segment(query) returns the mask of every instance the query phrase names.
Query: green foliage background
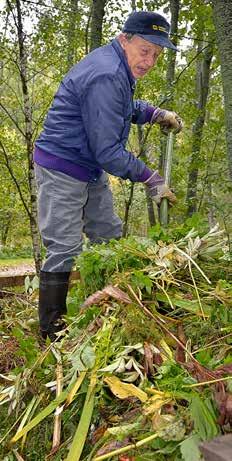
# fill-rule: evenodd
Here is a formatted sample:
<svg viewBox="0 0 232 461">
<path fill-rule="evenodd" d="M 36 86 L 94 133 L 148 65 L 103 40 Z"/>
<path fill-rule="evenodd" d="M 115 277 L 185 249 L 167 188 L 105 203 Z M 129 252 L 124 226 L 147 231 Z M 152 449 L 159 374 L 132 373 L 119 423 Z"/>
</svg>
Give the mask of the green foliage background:
<svg viewBox="0 0 232 461">
<path fill-rule="evenodd" d="M 158 64 L 144 79 L 138 82 L 136 96 L 149 101 L 154 104 L 168 108 L 172 97 L 172 107 L 184 119 L 184 131 L 176 137 L 172 175 L 172 185 L 178 198 L 178 203 L 171 212 L 171 220 L 170 225 L 182 223 L 187 218 L 186 197 L 192 142 L 192 131 L 198 111 L 196 105 L 196 63 L 203 58 L 201 53 L 196 59 L 199 41 L 203 41 L 203 47 L 215 39 L 211 5 L 200 0 L 181 0 L 180 5 L 178 51 L 175 78 L 172 89 L 168 89 L 166 80 L 167 52 L 159 59 Z M 69 54 L 72 48 L 73 62 L 77 62 L 85 55 L 90 33 L 88 19 L 92 3 L 88 0 L 78 1 L 78 9 L 75 14 L 75 28 L 71 22 L 73 13 L 71 0 L 50 0 L 46 2 L 26 1 L 21 3 L 28 61 L 28 79 L 33 121 L 33 139 L 35 140 L 41 130 L 45 116 L 61 79 L 70 67 Z M 27 205 L 31 205 L 28 190 L 28 176 L 25 140 L 22 134 L 24 127 L 22 95 L 18 65 L 17 29 L 7 3 L 1 13 L 1 22 L 4 26 L 0 34 L 1 88 L 1 118 L 2 128 L 0 136 L 0 173 L 2 186 L 0 192 L 0 227 L 1 245 L 12 248 L 30 245 L 30 232 L 27 218 L 18 189 L 9 172 L 9 165 L 12 170 Z M 197 203 L 197 210 L 206 222 L 210 213 L 225 227 L 229 238 L 231 231 L 231 184 L 228 174 L 228 166 L 225 139 L 223 96 L 218 55 L 215 45 L 210 80 L 210 87 L 200 157 L 196 160 L 199 171 Z M 111 0 L 106 3 L 103 30 L 103 43 L 106 43 L 118 34 L 126 17 L 131 10 L 131 3 L 117 2 Z M 129 216 L 129 233 L 146 235 L 150 225 L 148 219 L 144 190 L 142 184 L 136 184 L 132 206 Z M 148 163 L 152 168 L 158 168 L 161 149 L 161 137 L 158 127 L 154 126 L 150 132 L 147 145 Z M 130 182 L 121 182 L 112 178 L 116 210 L 123 220 L 130 187 Z M 128 147 L 133 153 L 138 154 L 139 146 L 137 129 L 133 126 Z M 155 7 L 170 17 L 170 5 L 168 1 L 157 1 Z M 154 10 L 154 3 L 150 1 L 136 1 L 136 9 Z M 10 7 L 16 6 L 13 0 Z M 209 184 L 212 192 L 209 196 Z"/>
</svg>

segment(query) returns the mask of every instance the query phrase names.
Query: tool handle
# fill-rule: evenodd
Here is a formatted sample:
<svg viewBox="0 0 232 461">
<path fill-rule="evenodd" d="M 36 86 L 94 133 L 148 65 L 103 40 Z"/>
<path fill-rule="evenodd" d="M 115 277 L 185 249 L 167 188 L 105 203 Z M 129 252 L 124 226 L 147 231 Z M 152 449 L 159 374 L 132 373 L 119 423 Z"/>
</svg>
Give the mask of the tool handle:
<svg viewBox="0 0 232 461">
<path fill-rule="evenodd" d="M 173 145 L 174 135 L 172 131 L 170 131 L 168 135 L 168 137 L 166 149 L 165 161 L 164 172 L 164 176 L 165 184 L 170 188 L 171 172 L 173 153 Z M 168 199 L 164 197 L 164 198 L 161 199 L 160 210 L 160 221 L 161 225 L 166 227 L 168 224 L 168 210 L 169 206 L 168 203 Z"/>
</svg>

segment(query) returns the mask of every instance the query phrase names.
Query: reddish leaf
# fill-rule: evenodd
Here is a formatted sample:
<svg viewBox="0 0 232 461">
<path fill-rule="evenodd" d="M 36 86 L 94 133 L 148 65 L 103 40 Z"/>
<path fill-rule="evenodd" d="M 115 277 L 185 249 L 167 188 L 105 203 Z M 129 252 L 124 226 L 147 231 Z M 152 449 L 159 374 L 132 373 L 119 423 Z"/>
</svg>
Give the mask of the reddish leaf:
<svg viewBox="0 0 232 461">
<path fill-rule="evenodd" d="M 152 375 L 154 374 L 153 357 L 153 352 L 151 348 L 151 346 L 148 342 L 144 342 L 144 367 L 146 375 Z"/>
<path fill-rule="evenodd" d="M 163 361 L 163 360 L 160 353 L 154 353 L 153 358 L 153 363 L 158 366 L 162 365 Z"/>
<path fill-rule="evenodd" d="M 217 377 L 221 377 L 225 374 L 231 374 L 232 376 L 232 364 L 230 364 L 232 363 L 220 366 L 214 371 Z"/>
<path fill-rule="evenodd" d="M 87 298 L 84 303 L 82 307 L 87 308 L 85 307 L 89 307 L 94 304 L 98 304 L 103 300 L 107 299 L 111 297 L 121 302 L 123 302 L 127 304 L 131 304 L 131 300 L 127 294 L 117 287 L 111 285 L 106 286 L 103 290 L 95 292 L 95 293 Z"/>
<path fill-rule="evenodd" d="M 121 456 L 117 459 L 120 461 L 135 461 L 135 457 L 131 456 L 133 457 L 125 456 L 121 455 L 123 456 Z"/>
<path fill-rule="evenodd" d="M 232 394 L 228 393 L 225 388 L 225 385 L 222 383 L 216 383 L 214 395 L 215 395 L 215 399 L 219 412 L 218 424 L 222 426 L 229 423 L 230 425 L 232 422 Z"/>
<path fill-rule="evenodd" d="M 122 441 L 113 441 L 109 443 L 106 444 L 97 451 L 96 456 L 101 456 L 115 450 L 126 446 L 130 443 L 128 438 L 127 438 Z"/>
<path fill-rule="evenodd" d="M 178 344 L 177 343 L 176 354 L 176 361 L 180 363 L 184 363 L 185 361 L 185 352 L 183 348 Z M 186 344 L 186 337 L 183 329 L 183 325 L 181 324 L 179 324 L 178 327 L 178 338 L 185 347 Z"/>
<path fill-rule="evenodd" d="M 107 428 L 107 425 L 103 425 L 99 427 L 91 434 L 91 441 L 92 445 L 95 445 L 98 441 L 99 440 L 103 437 L 105 432 Z"/>
</svg>

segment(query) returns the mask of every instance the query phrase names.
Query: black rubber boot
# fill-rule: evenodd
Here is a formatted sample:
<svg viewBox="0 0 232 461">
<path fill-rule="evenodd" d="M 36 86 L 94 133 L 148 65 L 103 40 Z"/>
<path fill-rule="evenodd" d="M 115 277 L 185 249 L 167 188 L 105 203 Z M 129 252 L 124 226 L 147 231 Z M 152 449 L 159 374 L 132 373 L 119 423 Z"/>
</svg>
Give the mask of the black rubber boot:
<svg viewBox="0 0 232 461">
<path fill-rule="evenodd" d="M 39 314 L 40 330 L 42 338 L 45 339 L 49 337 L 53 342 L 57 337 L 56 333 L 65 328 L 65 324 L 61 317 L 67 312 L 66 304 L 66 300 L 68 289 L 68 284 L 70 272 L 47 272 L 41 271 L 40 274 L 39 303 Z"/>
</svg>

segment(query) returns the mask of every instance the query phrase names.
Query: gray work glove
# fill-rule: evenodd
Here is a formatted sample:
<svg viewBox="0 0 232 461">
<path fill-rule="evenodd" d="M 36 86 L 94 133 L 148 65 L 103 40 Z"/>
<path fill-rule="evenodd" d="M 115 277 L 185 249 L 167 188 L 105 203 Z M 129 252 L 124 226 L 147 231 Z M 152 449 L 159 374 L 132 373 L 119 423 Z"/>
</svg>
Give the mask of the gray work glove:
<svg viewBox="0 0 232 461">
<path fill-rule="evenodd" d="M 164 182 L 164 179 L 159 175 L 158 171 L 154 171 L 153 173 L 144 183 L 147 187 L 149 191 L 151 197 L 155 202 L 158 206 L 161 202 L 162 197 L 163 198 L 167 198 L 170 204 L 174 204 L 177 200 L 175 195 L 170 189 Z"/>
<path fill-rule="evenodd" d="M 173 129 L 174 134 L 175 134 L 179 133 L 182 129 L 183 127 L 183 123 L 181 119 L 175 112 L 162 109 L 161 109 L 157 107 L 154 111 L 150 122 L 151 124 L 156 123 L 160 124 L 161 130 L 165 133 L 169 132 L 168 131 Z"/>
</svg>

